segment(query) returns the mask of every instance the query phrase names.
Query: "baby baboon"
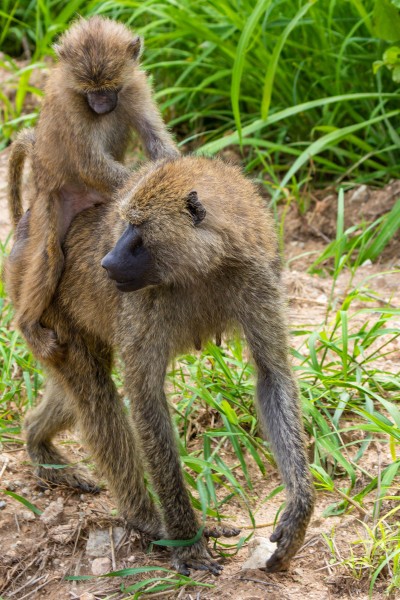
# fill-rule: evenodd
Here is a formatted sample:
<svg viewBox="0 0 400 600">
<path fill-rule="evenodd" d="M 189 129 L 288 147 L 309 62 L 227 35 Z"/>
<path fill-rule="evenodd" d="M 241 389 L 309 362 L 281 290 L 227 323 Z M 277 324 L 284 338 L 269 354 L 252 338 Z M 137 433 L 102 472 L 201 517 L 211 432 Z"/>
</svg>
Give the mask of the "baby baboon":
<svg viewBox="0 0 400 600">
<path fill-rule="evenodd" d="M 265 566 L 268 571 L 284 570 L 302 543 L 313 508 L 314 494 L 306 457 L 297 388 L 288 359 L 288 339 L 276 236 L 271 218 L 253 184 L 244 178 L 238 169 L 212 159 L 187 157 L 150 163 L 131 178 L 119 195 L 119 214 L 113 205 L 88 210 L 76 218 L 65 241 L 66 265 L 56 296 L 43 317 L 44 325 L 53 329 L 66 348 L 65 360 L 49 369 L 52 385 L 42 403 L 27 418 L 27 441 L 29 454 L 36 464 L 65 462 L 51 442 L 52 437 L 69 422 L 78 421 L 93 454 L 118 498 L 121 510 L 132 525 L 153 535 L 166 535 L 172 539 L 192 539 L 200 528 L 185 487 L 164 390 L 167 365 L 179 353 L 188 351 L 197 337 L 204 342 L 235 325 L 243 330 L 258 370 L 257 396 L 260 419 L 264 425 L 289 495 L 287 505 L 271 539 L 277 542 L 277 549 Z M 191 568 L 208 569 L 217 574 L 221 568 L 210 558 L 204 538 L 191 546 L 174 548 L 173 565 L 184 574 Z M 125 366 L 125 390 L 131 401 L 132 422 L 131 426 L 111 378 L 112 348 L 118 349 Z M 152 503 L 144 487 L 143 464 L 147 468 L 160 501 L 159 509 Z M 92 485 L 69 472 L 74 485 Z M 61 469 L 51 479 L 67 477 Z M 40 476 L 48 476 L 41 466 Z"/>
<path fill-rule="evenodd" d="M 10 213 L 15 227 L 22 215 L 21 190 L 21 178 L 24 158 L 27 153 L 32 157 L 33 188 L 30 199 L 29 240 L 23 262 L 24 273 L 7 265 L 6 274 L 10 287 L 20 287 L 17 309 L 17 323 L 36 356 L 43 360 L 59 357 L 60 347 L 52 331 L 43 328 L 40 321 L 43 312 L 50 302 L 63 268 L 62 240 L 74 216 L 82 210 L 105 201 L 127 178 L 129 173 L 122 163 L 132 131 L 137 130 L 149 159 L 179 155 L 177 149 L 161 118 L 145 74 L 137 67 L 141 51 L 141 39 L 120 23 L 96 16 L 87 20 L 79 19 L 61 38 L 56 50 L 59 60 L 51 72 L 46 85 L 45 96 L 35 133 L 23 131 L 12 147 L 9 165 L 9 199 Z"/>
</svg>

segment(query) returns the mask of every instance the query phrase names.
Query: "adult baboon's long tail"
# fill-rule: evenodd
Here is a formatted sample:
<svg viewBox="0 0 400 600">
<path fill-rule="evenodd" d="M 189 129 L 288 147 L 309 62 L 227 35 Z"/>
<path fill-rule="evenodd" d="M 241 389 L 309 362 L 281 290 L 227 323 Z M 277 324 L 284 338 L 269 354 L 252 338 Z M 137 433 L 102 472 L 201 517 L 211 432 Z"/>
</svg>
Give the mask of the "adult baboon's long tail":
<svg viewBox="0 0 400 600">
<path fill-rule="evenodd" d="M 26 157 L 32 152 L 35 141 L 35 134 L 33 129 L 23 129 L 18 135 L 11 148 L 8 165 L 8 205 L 10 216 L 15 229 L 23 214 L 23 208 L 21 194 L 22 178 L 24 165 Z"/>
</svg>

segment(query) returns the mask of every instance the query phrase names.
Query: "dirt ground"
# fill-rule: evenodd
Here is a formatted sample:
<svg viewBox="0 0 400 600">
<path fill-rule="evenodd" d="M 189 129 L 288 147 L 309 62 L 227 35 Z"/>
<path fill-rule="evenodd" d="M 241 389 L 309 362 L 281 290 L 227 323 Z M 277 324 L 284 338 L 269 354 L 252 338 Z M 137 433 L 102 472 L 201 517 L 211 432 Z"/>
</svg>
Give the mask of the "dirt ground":
<svg viewBox="0 0 400 600">
<path fill-rule="evenodd" d="M 52 502 L 62 499 L 63 505 L 47 524 L 13 499 L 0 493 L 0 506 L 5 505 L 0 511 L 0 598 L 9 600 L 37 599 L 54 600 L 58 599 L 85 600 L 126 597 L 119 591 L 121 579 L 96 579 L 80 582 L 64 580 L 66 576 L 92 574 L 93 558 L 86 554 L 86 541 L 91 530 L 102 527 L 112 538 L 117 524 L 109 517 L 115 503 L 106 488 L 98 496 L 80 495 L 68 489 L 40 490 L 23 447 L 10 444 L 0 449 L 0 487 L 24 496 L 43 511 Z M 156 597 L 204 600 L 212 599 L 257 600 L 265 599 L 316 600 L 351 598 L 368 599 L 366 582 L 359 583 L 342 569 L 330 563 L 331 556 L 322 535 L 334 533 L 339 557 L 346 554 L 350 541 L 358 538 L 361 528 L 357 512 L 341 517 L 323 518 L 322 512 L 335 498 L 318 492 L 316 511 L 311 522 L 304 545 L 287 573 L 268 575 L 260 570 L 243 571 L 241 567 L 248 554 L 246 544 L 235 556 L 223 559 L 224 571 L 220 577 L 195 573 L 194 578 L 214 584 L 215 588 L 187 587 L 175 592 L 159 593 Z M 285 274 L 290 301 L 290 320 L 293 325 L 318 327 L 324 320 L 330 288 L 331 280 L 307 274 L 304 268 L 313 261 L 310 252 L 320 252 L 334 236 L 336 197 L 328 191 L 311 200 L 313 208 L 303 217 L 293 205 L 286 216 L 286 255 L 290 262 L 290 268 Z M 389 210 L 400 194 L 400 182 L 393 182 L 383 190 L 373 190 L 363 187 L 346 195 L 346 224 L 357 223 L 364 217 L 371 220 Z M 399 275 L 376 275 L 400 266 L 400 239 L 391 242 L 379 265 L 366 265 L 358 269 L 353 285 L 362 285 L 364 281 L 385 301 L 398 302 Z M 164 551 L 145 552 L 136 537 L 124 535 L 118 542 L 110 543 L 109 564 L 112 570 L 150 565 L 169 567 L 168 554 Z M 253 470 L 255 488 L 252 493 L 257 524 L 257 535 L 268 538 L 272 531 L 272 523 L 283 498 L 281 494 L 266 502 L 262 500 L 280 482 L 277 472 L 269 465 L 266 480 Z M 7 150 L 0 154 L 0 237 L 4 242 L 10 231 L 5 199 Z M 231 522 L 243 528 L 242 534 L 248 535 L 251 529 L 246 510 L 236 499 L 225 506 Z M 391 462 L 387 445 L 372 444 L 365 458 L 370 472 L 377 473 L 379 463 Z M 61 439 L 73 461 L 80 460 L 86 453 L 75 433 Z M 385 367 L 395 374 L 400 357 L 400 345 L 396 344 L 395 351 L 385 362 Z M 344 273 L 338 280 L 335 302 L 345 295 L 350 277 Z M 378 582 L 374 594 L 375 599 L 384 599 L 384 586 Z M 124 580 L 125 585 L 138 581 L 137 577 Z M 138 578 L 153 577 L 153 572 Z"/>
</svg>

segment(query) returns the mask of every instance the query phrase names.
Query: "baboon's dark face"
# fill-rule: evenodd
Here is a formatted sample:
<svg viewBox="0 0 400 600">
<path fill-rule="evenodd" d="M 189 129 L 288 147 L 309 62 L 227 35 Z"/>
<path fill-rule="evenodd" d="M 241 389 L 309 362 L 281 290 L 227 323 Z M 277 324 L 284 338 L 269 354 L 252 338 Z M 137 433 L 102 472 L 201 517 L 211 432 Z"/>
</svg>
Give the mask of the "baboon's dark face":
<svg viewBox="0 0 400 600">
<path fill-rule="evenodd" d="M 111 251 L 103 259 L 101 263 L 120 291 L 135 291 L 151 285 L 186 285 L 197 281 L 199 275 L 204 276 L 208 271 L 210 265 L 215 263 L 214 258 L 218 252 L 216 241 L 218 235 L 212 232 L 207 235 L 207 225 L 202 227 L 202 234 L 196 235 L 198 226 L 203 223 L 207 211 L 200 201 L 196 191 L 171 196 L 165 201 L 165 188 L 174 186 L 174 180 L 164 182 L 162 166 L 158 169 L 136 189 L 137 173 L 134 177 L 134 190 L 123 189 L 121 195 L 120 214 L 123 220 L 128 221 L 128 226 Z"/>
<path fill-rule="evenodd" d="M 114 281 L 116 286 L 120 291 L 129 292 L 140 290 L 150 285 L 154 285 L 160 283 L 160 278 L 157 272 L 154 259 L 151 253 L 143 244 L 143 238 L 139 227 L 129 224 L 115 246 L 102 260 L 101 265 L 105 268 L 110 279 Z"/>
<path fill-rule="evenodd" d="M 86 96 L 88 105 L 96 114 L 100 115 L 109 113 L 113 111 L 116 107 L 118 103 L 118 89 L 105 89 L 107 90 L 102 90 L 87 92 Z"/>
</svg>

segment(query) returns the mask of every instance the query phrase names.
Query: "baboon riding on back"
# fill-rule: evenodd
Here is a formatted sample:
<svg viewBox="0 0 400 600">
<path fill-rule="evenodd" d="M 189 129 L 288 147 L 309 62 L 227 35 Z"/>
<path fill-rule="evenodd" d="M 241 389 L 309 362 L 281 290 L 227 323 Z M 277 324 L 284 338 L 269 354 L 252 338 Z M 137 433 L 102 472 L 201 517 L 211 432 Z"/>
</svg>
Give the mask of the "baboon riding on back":
<svg viewBox="0 0 400 600">
<path fill-rule="evenodd" d="M 89 209 L 76 217 L 64 243 L 65 267 L 56 295 L 43 316 L 43 326 L 53 331 L 65 349 L 64 361 L 48 365 L 49 383 L 42 402 L 26 419 L 28 451 L 42 478 L 88 490 L 94 485 L 84 474 L 71 467 L 55 470 L 42 465 L 69 464 L 52 443 L 56 433 L 78 422 L 94 457 L 110 485 L 129 524 L 151 536 L 185 540 L 193 538 L 200 527 L 184 484 L 164 389 L 167 366 L 177 353 L 190 350 L 199 338 L 204 343 L 232 327 L 243 330 L 258 370 L 257 407 L 288 492 L 287 505 L 271 538 L 278 543 L 276 551 L 266 564 L 267 571 L 285 570 L 302 543 L 313 508 L 314 494 L 306 457 L 297 388 L 289 363 L 287 328 L 274 223 L 255 187 L 236 168 L 214 159 L 187 157 L 157 161 L 134 173 L 119 194 L 118 206 L 111 204 Z M 211 558 L 204 537 L 191 546 L 173 548 L 173 566 L 186 575 L 191 568 L 219 573 L 221 567 Z M 129 419 L 111 377 L 114 350 L 123 358 L 125 377 L 125 391 L 132 405 Z M 144 469 L 148 472 L 161 504 L 154 504 L 144 484 Z M 21 228 L 11 259 L 17 264 L 26 233 Z"/>
<path fill-rule="evenodd" d="M 52 298 L 63 268 L 62 242 L 73 218 L 84 209 L 109 201 L 111 196 L 127 179 L 130 171 L 122 164 L 132 133 L 137 133 L 149 158 L 154 160 L 166 156 L 177 156 L 179 152 L 161 117 L 145 73 L 139 68 L 142 40 L 121 23 L 96 16 L 87 20 L 78 19 L 55 46 L 58 62 L 50 71 L 36 131 L 23 130 L 12 146 L 9 163 L 9 205 L 13 225 L 17 226 L 23 214 L 21 195 L 21 183 L 24 161 L 27 156 L 31 157 L 33 183 L 30 195 L 29 241 L 26 245 L 23 272 L 14 270 L 12 261 L 7 266 L 8 287 L 14 295 L 18 295 L 16 321 L 33 352 L 41 360 L 61 360 L 62 350 L 53 332 L 42 326 L 41 317 Z"/>
</svg>

